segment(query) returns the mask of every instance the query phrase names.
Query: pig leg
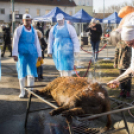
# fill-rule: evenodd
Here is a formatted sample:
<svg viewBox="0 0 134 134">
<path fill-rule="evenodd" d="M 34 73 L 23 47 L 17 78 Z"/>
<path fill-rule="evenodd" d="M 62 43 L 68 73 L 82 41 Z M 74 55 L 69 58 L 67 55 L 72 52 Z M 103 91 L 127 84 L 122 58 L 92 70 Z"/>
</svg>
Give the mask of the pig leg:
<svg viewBox="0 0 134 134">
<path fill-rule="evenodd" d="M 67 106 L 60 107 L 51 111 L 50 114 L 52 116 L 60 114 L 64 111 L 69 109 L 69 105 L 65 105 Z"/>
<path fill-rule="evenodd" d="M 81 107 L 77 107 L 79 108 L 75 108 L 68 110 L 67 110 L 61 113 L 64 115 L 76 116 L 80 115 L 85 114 L 85 113 Z"/>
<path fill-rule="evenodd" d="M 44 89 L 36 90 L 38 89 L 33 90 L 33 92 L 39 95 L 49 95 L 50 94 L 48 89 L 46 88 L 42 88 Z"/>
<path fill-rule="evenodd" d="M 111 114 L 107 115 L 107 120 L 108 120 L 106 125 L 107 129 L 109 129 L 112 123 L 111 119 L 111 115 L 109 115 Z"/>
<path fill-rule="evenodd" d="M 49 95 L 50 97 L 51 93 L 51 90 L 56 89 L 54 88 L 58 87 L 58 84 L 60 84 L 60 79 L 62 82 L 62 79 L 60 77 L 51 82 L 45 87 L 42 89 L 38 90 L 34 90 L 34 92 L 40 95 Z"/>
<path fill-rule="evenodd" d="M 49 95 L 47 96 L 51 95 L 50 92 L 52 88 L 52 84 L 50 82 L 47 86 L 41 89 L 37 90 L 34 90 L 32 91 L 39 95 Z"/>
<path fill-rule="evenodd" d="M 109 129 L 112 123 L 111 117 L 110 113 L 108 116 L 107 114 L 107 124 L 106 125 L 107 129 Z M 108 110 L 109 112 L 111 108 L 110 107 L 110 103 L 109 100 L 106 104 L 105 110 L 108 112 Z"/>
<path fill-rule="evenodd" d="M 63 105 L 63 106 L 53 110 L 53 111 L 50 112 L 50 116 L 51 114 L 52 116 L 60 114 L 64 111 L 75 108 L 76 107 L 76 103 L 77 101 L 73 96 L 73 99 L 70 99 L 70 101 Z"/>
</svg>

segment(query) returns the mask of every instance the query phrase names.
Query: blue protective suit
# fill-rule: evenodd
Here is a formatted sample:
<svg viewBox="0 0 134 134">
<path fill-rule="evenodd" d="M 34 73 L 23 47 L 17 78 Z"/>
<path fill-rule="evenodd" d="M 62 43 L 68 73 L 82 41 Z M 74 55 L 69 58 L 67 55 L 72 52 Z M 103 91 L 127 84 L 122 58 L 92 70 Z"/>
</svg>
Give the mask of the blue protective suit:
<svg viewBox="0 0 134 134">
<path fill-rule="evenodd" d="M 29 75 L 32 76 L 36 77 L 38 76 L 37 74 L 37 70 L 36 65 L 38 56 L 37 49 L 35 45 L 35 32 L 32 26 L 31 27 L 32 32 L 29 32 L 25 31 L 24 27 L 23 26 L 22 32 L 20 36 L 19 42 L 18 45 L 18 51 L 19 53 L 17 65 L 18 76 L 19 80 L 21 78 L 23 78 Z"/>
<path fill-rule="evenodd" d="M 69 32 L 67 28 L 67 24 L 65 23 L 63 28 L 59 29 L 57 29 L 57 25 L 54 26 L 53 34 L 55 39 L 54 40 L 53 44 L 52 53 L 53 59 L 56 66 L 57 70 L 61 71 L 66 70 L 64 71 L 69 71 L 74 69 L 74 46 L 69 34 Z"/>
</svg>

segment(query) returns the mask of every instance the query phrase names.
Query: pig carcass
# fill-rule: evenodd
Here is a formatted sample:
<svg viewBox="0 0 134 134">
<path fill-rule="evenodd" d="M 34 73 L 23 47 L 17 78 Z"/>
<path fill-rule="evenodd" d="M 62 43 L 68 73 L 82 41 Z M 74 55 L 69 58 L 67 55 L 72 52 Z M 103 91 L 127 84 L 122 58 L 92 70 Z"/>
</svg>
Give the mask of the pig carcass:
<svg viewBox="0 0 134 134">
<path fill-rule="evenodd" d="M 50 115 L 54 116 L 55 115 L 61 114 L 61 113 L 65 115 L 75 116 L 87 114 L 96 114 L 104 112 L 110 111 L 110 102 L 107 91 L 102 85 L 98 83 L 88 82 L 86 78 L 66 77 L 58 77 L 47 85 L 46 87 L 40 90 L 35 90 L 35 91 L 37 94 L 41 94 L 45 96 L 52 96 L 52 97 L 57 103 L 59 107 L 60 108 L 55 109 L 50 112 Z M 111 124 L 111 116 L 109 115 L 107 115 L 107 125 L 105 125 L 109 128 Z"/>
</svg>

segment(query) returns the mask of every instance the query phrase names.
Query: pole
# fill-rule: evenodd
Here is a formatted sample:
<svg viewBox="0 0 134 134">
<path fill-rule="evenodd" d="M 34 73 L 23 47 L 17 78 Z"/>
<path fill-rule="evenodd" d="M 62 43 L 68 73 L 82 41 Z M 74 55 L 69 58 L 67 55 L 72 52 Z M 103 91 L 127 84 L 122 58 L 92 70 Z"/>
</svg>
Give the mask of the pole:
<svg viewBox="0 0 134 134">
<path fill-rule="evenodd" d="M 105 17 L 105 0 L 103 0 L 103 20 Z"/>
<path fill-rule="evenodd" d="M 105 0 L 103 0 L 103 20 L 105 17 Z M 105 33 L 104 32 L 105 28 L 105 24 L 103 22 L 103 38 Z"/>
<path fill-rule="evenodd" d="M 14 7 L 14 0 L 11 0 L 12 10 L 12 35 L 13 35 L 15 27 L 15 21 L 14 18 L 15 20 Z"/>
</svg>

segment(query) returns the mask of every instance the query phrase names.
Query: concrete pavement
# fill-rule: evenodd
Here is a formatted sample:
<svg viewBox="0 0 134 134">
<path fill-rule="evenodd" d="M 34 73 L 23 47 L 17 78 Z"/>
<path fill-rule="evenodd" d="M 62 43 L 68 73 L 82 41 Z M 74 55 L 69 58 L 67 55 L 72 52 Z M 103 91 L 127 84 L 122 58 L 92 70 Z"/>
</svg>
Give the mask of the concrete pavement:
<svg viewBox="0 0 134 134">
<path fill-rule="evenodd" d="M 24 129 L 24 124 L 25 114 L 26 110 L 27 98 L 21 99 L 20 100 L 18 96 L 20 91 L 19 90 L 19 84 L 18 82 L 15 63 L 12 58 L 4 57 L 6 58 L 2 58 L 2 78 L 0 82 L 0 134 L 49 134 L 50 129 L 51 125 L 47 125 L 51 123 L 57 124 L 60 126 L 66 126 L 66 124 L 64 120 L 65 119 L 60 116 L 54 117 L 53 118 L 49 116 L 49 110 L 36 113 L 30 115 L 29 118 L 28 128 L 26 132 Z M 55 67 L 52 59 L 50 58 L 46 58 L 44 59 L 43 72 L 44 80 L 41 82 L 36 82 L 35 85 L 39 85 L 46 84 L 51 81 L 55 78 L 59 76 L 59 74 Z M 87 63 L 92 56 L 82 51 L 81 50 L 79 59 L 76 61 L 80 64 L 82 64 Z M 48 106 L 38 100 L 38 99 L 34 98 L 33 100 L 32 109 L 44 108 Z M 90 125 L 92 125 L 100 127 L 99 125 L 105 126 L 105 122 L 106 121 L 102 122 L 98 120 L 97 121 L 91 122 Z M 114 56 L 114 47 L 109 46 L 108 53 L 108 57 L 113 58 Z M 99 58 L 106 58 L 107 56 L 107 49 L 105 49 L 99 54 Z M 83 48 L 86 50 L 91 50 L 91 46 L 90 48 L 86 47 Z M 6 56 L 10 55 L 7 51 Z M 119 117 L 116 121 L 117 121 L 121 120 L 120 119 Z M 65 133 L 67 132 L 62 132 L 64 131 L 63 129 L 61 133 Z"/>
</svg>

